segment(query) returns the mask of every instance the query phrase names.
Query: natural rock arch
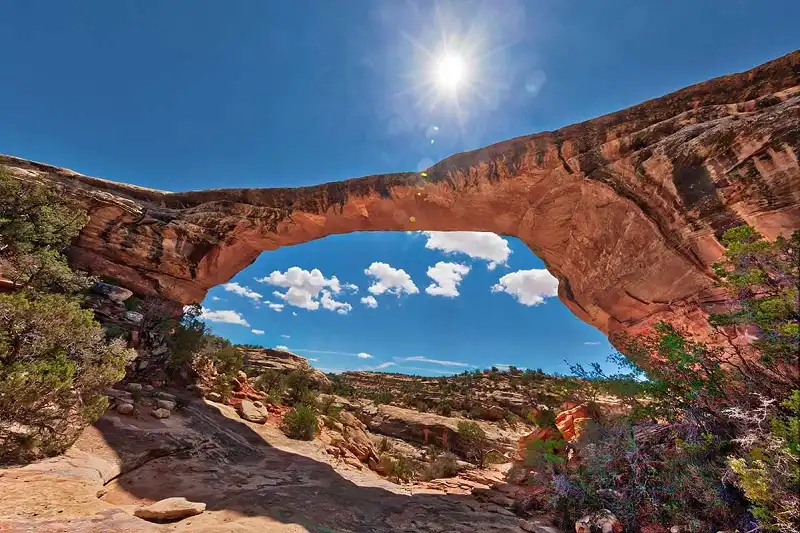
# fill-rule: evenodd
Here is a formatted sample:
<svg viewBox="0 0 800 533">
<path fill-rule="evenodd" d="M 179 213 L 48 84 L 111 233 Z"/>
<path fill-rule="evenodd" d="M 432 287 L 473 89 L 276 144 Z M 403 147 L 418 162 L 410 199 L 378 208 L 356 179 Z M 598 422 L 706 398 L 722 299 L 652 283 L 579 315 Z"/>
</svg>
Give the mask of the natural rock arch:
<svg viewBox="0 0 800 533">
<path fill-rule="evenodd" d="M 722 296 L 714 289 L 710 266 L 723 251 L 717 239 L 727 228 L 747 222 L 769 237 L 800 228 L 800 50 L 751 70 L 701 83 L 628 109 L 554 131 L 525 136 L 447 158 L 424 172 L 379 175 L 297 189 L 225 189 L 169 193 L 84 176 L 68 170 L 2 155 L 0 159 L 20 179 L 44 180 L 87 205 L 91 218 L 69 253 L 74 266 L 116 278 L 139 294 L 155 294 L 182 304 L 201 301 L 208 289 L 227 280 L 254 261 L 261 252 L 341 233 L 377 230 L 457 230 L 488 231 L 521 238 L 560 280 L 559 297 L 578 317 L 608 334 L 640 328 L 660 319 L 697 326 Z"/>
</svg>

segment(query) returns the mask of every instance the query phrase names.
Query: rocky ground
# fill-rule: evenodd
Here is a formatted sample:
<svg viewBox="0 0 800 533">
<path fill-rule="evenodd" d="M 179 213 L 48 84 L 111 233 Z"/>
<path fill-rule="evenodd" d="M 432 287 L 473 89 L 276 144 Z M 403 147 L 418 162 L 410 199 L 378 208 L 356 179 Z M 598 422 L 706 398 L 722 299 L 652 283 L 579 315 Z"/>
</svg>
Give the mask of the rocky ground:
<svg viewBox="0 0 800 533">
<path fill-rule="evenodd" d="M 87 428 L 67 454 L 19 468 L 0 470 L 0 530 L 40 532 L 148 531 L 239 532 L 303 531 L 310 532 L 493 532 L 554 531 L 542 522 L 519 518 L 507 508 L 511 503 L 501 466 L 483 470 L 470 469 L 453 479 L 397 486 L 360 464 L 329 453 L 330 441 L 323 438 L 308 442 L 287 439 L 277 427 L 273 416 L 265 425 L 243 421 L 232 406 L 179 395 L 169 417 L 161 419 L 151 416 L 152 407 L 138 407 L 128 415 L 110 409 L 93 427 Z M 163 510 L 142 509 L 165 498 L 185 498 L 192 503 L 186 514 L 201 513 L 178 520 L 154 522 Z M 158 504 L 173 511 L 186 503 L 179 500 Z"/>
</svg>

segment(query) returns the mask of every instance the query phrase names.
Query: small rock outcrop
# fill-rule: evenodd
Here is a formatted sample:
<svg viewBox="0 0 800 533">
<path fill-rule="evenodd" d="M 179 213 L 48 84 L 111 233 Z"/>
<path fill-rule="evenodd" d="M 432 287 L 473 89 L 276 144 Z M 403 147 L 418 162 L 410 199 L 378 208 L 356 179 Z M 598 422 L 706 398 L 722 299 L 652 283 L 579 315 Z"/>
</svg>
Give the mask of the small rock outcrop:
<svg viewBox="0 0 800 533">
<path fill-rule="evenodd" d="M 155 503 L 135 510 L 133 515 L 147 520 L 166 521 L 178 520 L 201 514 L 206 508 L 206 503 L 192 502 L 182 497 L 173 497 L 161 500 Z"/>
<path fill-rule="evenodd" d="M 244 400 L 236 404 L 236 409 L 240 417 L 247 421 L 259 424 L 263 424 L 267 422 L 269 413 L 265 407 L 261 404 L 256 405 L 256 403 L 249 400 Z"/>
</svg>

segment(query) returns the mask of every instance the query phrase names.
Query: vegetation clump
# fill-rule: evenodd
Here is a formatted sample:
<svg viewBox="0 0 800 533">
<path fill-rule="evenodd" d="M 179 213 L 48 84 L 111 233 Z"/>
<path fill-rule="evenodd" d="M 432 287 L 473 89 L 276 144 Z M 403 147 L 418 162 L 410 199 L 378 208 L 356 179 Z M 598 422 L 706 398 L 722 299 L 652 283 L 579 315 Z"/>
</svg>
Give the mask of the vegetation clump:
<svg viewBox="0 0 800 533">
<path fill-rule="evenodd" d="M 302 440 L 313 440 L 318 428 L 318 422 L 315 410 L 311 407 L 304 405 L 298 405 L 284 415 L 282 422 L 282 430 L 290 438 Z"/>
</svg>

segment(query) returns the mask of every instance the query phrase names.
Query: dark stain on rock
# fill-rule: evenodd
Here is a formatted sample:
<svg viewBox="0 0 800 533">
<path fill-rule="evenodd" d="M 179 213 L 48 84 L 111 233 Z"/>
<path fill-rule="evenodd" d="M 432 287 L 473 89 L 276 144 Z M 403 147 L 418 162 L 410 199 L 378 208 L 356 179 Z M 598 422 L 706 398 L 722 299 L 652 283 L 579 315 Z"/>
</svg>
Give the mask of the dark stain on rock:
<svg viewBox="0 0 800 533">
<path fill-rule="evenodd" d="M 675 160 L 673 164 L 673 182 L 686 210 L 692 209 L 704 203 L 713 202 L 716 198 L 716 188 L 704 164 L 704 159 L 696 154 L 692 154 Z"/>
</svg>

